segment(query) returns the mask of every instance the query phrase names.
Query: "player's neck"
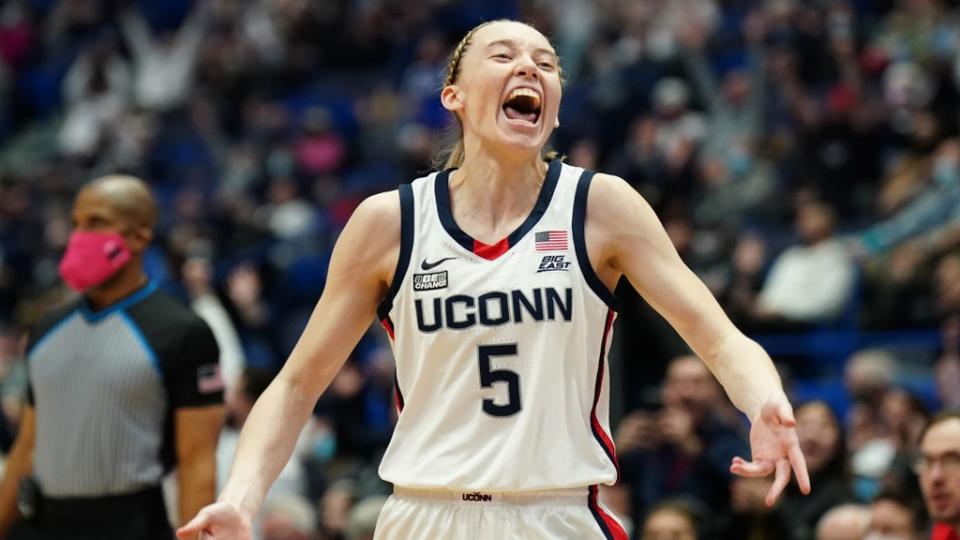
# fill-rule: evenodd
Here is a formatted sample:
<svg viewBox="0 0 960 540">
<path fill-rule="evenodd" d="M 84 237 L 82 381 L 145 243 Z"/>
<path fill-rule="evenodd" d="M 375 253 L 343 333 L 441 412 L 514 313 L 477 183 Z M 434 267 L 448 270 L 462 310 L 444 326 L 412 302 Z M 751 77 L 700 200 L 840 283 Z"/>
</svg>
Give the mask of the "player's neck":
<svg viewBox="0 0 960 540">
<path fill-rule="evenodd" d="M 450 185 L 451 194 L 455 207 L 457 202 L 468 201 L 471 212 L 496 220 L 511 216 L 518 213 L 527 213 L 537 198 L 545 176 L 546 164 L 538 157 L 521 162 L 507 162 L 490 155 L 478 152 L 467 155 L 463 165 L 451 176 Z"/>
</svg>

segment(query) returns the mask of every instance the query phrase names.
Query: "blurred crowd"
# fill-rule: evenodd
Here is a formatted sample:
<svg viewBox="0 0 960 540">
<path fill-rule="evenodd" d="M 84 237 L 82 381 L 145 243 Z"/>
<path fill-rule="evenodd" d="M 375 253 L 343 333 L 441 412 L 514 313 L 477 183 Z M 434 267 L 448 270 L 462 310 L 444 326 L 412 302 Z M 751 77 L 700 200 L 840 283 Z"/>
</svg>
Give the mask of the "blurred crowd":
<svg viewBox="0 0 960 540">
<path fill-rule="evenodd" d="M 745 448 L 744 424 L 705 372 L 640 301 L 630 301 L 619 324 L 634 326 L 621 347 L 623 414 L 615 433 L 623 466 L 623 485 L 604 494 L 612 508 L 638 530 L 654 507 L 656 519 L 692 519 L 703 537 L 813 539 L 817 522 L 828 510 L 869 511 L 844 503 L 913 505 L 909 461 L 922 421 L 939 408 L 960 406 L 960 4 L 950 0 L 164 0 L 6 0 L 0 4 L 0 380 L 0 447 L 6 448 L 16 428 L 26 383 L 19 343 L 38 313 L 65 297 L 56 269 L 70 230 L 69 206 L 79 184 L 107 172 L 127 172 L 149 181 L 163 209 L 158 241 L 146 264 L 152 278 L 179 295 L 211 324 L 221 346 L 231 424 L 221 440 L 225 468 L 251 403 L 281 366 L 319 295 L 332 242 L 359 200 L 425 174 L 450 119 L 437 100 L 449 50 L 467 30 L 484 20 L 506 17 L 529 21 L 555 42 L 567 79 L 554 145 L 572 164 L 622 175 L 652 203 L 684 260 L 702 277 L 734 320 L 751 335 L 839 336 L 842 358 L 803 345 L 774 353 L 804 404 L 797 410 L 803 444 L 817 485 L 816 497 L 802 500 L 795 489 L 773 510 L 762 507 L 763 480 L 731 480 L 728 459 Z M 376 464 L 392 429 L 392 358 L 382 333 L 370 331 L 319 404 L 261 519 L 262 539 L 368 538 L 388 487 L 376 478 Z"/>
</svg>

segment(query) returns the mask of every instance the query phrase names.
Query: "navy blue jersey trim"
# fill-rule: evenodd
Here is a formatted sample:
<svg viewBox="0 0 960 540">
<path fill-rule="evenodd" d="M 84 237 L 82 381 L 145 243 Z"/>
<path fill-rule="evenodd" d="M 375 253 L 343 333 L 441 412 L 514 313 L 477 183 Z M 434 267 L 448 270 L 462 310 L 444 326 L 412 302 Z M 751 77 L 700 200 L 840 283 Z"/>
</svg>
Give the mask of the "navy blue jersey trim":
<svg viewBox="0 0 960 540">
<path fill-rule="evenodd" d="M 395 371 L 394 378 L 394 389 L 396 393 L 396 400 L 397 404 L 398 412 L 402 412 L 405 405 L 405 401 L 402 393 L 400 389 L 399 382 Z"/>
<path fill-rule="evenodd" d="M 442 226 L 453 239 L 467 251 L 473 252 L 476 244 L 485 244 L 476 240 L 460 228 L 454 219 L 451 209 L 449 187 L 449 174 L 455 169 L 448 169 L 437 174 L 434 181 L 435 197 L 439 216 Z M 557 185 L 562 168 L 561 160 L 555 159 L 549 162 L 547 172 L 534 207 L 523 223 L 506 237 L 509 247 L 516 245 L 528 232 L 534 228 L 548 208 Z"/>
<path fill-rule="evenodd" d="M 150 281 L 138 290 L 125 298 L 107 307 L 95 312 L 90 309 L 89 302 L 85 297 L 81 303 L 80 308 L 80 312 L 88 322 L 93 323 L 100 321 L 116 311 L 125 309 L 143 300 L 157 290 L 158 286 L 156 282 Z"/>
<path fill-rule="evenodd" d="M 609 308 L 617 310 L 619 301 L 606 287 L 596 274 L 589 260 L 585 237 L 585 225 L 588 193 L 594 172 L 585 170 L 578 180 L 574 202 L 572 230 L 575 250 L 581 272 L 590 288 Z"/>
<path fill-rule="evenodd" d="M 600 513 L 597 501 L 598 493 L 598 489 L 596 485 L 589 486 L 588 503 L 588 507 L 602 532 L 606 540 L 615 540 L 612 532 Z"/>
<path fill-rule="evenodd" d="M 400 203 L 401 229 L 401 238 L 400 251 L 397 264 L 390 287 L 387 294 L 379 304 L 377 312 L 379 320 L 386 318 L 393 306 L 393 302 L 407 271 L 412 251 L 414 236 L 414 198 L 411 184 L 401 184 L 398 188 Z"/>
<path fill-rule="evenodd" d="M 613 323 L 614 318 L 614 314 L 611 309 L 607 314 L 601 344 L 597 373 L 595 380 L 595 391 L 590 421 L 591 425 L 591 429 L 595 439 L 601 447 L 616 469 L 617 475 L 616 484 L 619 484 L 621 475 L 619 463 L 616 454 L 612 439 L 607 434 L 602 432 L 602 428 L 596 415 L 596 411 L 601 392 L 606 369 L 605 368 L 607 353 L 606 347 Z"/>
</svg>

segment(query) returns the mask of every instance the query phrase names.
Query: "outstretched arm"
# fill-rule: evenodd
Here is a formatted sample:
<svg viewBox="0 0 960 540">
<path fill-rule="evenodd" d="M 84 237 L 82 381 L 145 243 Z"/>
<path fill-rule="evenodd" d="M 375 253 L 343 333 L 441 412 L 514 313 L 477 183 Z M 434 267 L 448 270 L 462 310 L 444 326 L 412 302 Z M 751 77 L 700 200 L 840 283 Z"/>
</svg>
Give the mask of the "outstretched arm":
<svg viewBox="0 0 960 540">
<path fill-rule="evenodd" d="M 611 287 L 623 274 L 638 291 L 677 331 L 720 381 L 732 401 L 752 421 L 751 440 L 753 463 L 735 459 L 732 469 L 734 473 L 753 476 L 764 475 L 776 471 L 776 480 L 767 500 L 771 505 L 789 479 L 789 471 L 792 464 L 803 492 L 809 491 L 809 482 L 804 461 L 797 442 L 793 414 L 772 361 L 761 347 L 738 330 L 700 279 L 682 262 L 653 210 L 633 188 L 617 177 L 597 174 L 588 195 L 586 239 L 591 263 L 604 283 Z"/>
<path fill-rule="evenodd" d="M 290 457 L 299 434 L 320 395 L 327 387 L 371 322 L 399 258 L 400 234 L 400 207 L 397 192 L 372 196 L 358 208 L 341 234 L 334 249 L 324 291 L 298 342 L 278 375 L 255 404 L 243 428 L 232 470 L 217 503 L 207 507 L 177 533 L 180 538 L 196 538 L 198 533 L 205 532 L 204 539 L 250 538 L 249 524 L 259 508 L 270 486 Z"/>
</svg>

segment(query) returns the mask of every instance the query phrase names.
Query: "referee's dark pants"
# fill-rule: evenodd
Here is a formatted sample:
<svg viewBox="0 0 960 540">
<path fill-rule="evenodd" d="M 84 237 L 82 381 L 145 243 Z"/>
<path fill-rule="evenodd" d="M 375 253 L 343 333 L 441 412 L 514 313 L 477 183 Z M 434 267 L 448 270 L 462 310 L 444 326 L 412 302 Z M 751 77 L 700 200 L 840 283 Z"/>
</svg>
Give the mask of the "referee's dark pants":
<svg viewBox="0 0 960 540">
<path fill-rule="evenodd" d="M 160 486 L 133 493 L 100 497 L 68 498 L 39 498 L 35 516 L 20 522 L 10 535 L 10 540 L 170 540 L 175 537 L 168 521 Z"/>
</svg>

